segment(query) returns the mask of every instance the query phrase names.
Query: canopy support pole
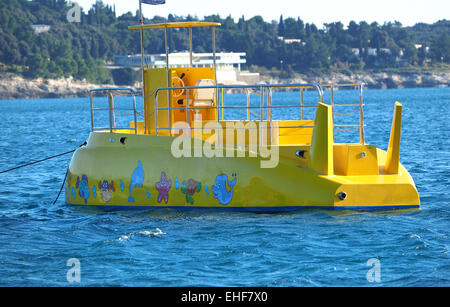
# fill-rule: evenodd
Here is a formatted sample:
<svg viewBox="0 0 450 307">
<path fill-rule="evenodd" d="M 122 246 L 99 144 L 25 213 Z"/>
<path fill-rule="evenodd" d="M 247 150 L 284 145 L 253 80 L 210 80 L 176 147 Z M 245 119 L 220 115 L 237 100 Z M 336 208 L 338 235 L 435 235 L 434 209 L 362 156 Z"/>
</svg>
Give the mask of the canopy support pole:
<svg viewBox="0 0 450 307">
<path fill-rule="evenodd" d="M 141 53 L 141 70 L 142 86 L 141 90 L 143 99 L 144 118 L 146 118 L 146 110 L 144 100 L 146 96 L 145 93 L 145 86 L 144 79 L 145 81 L 144 72 L 144 63 L 145 59 L 144 50 L 144 37 L 143 30 L 141 27 L 140 31 L 140 35 Z M 143 1 L 139 0 L 139 4 L 140 22 L 141 26 L 144 24 L 142 8 L 142 2 Z M 146 122 L 144 119 L 144 134 L 146 131 Z"/>
<path fill-rule="evenodd" d="M 167 23 L 164 28 L 165 32 L 165 44 L 166 58 L 166 62 L 167 82 L 167 87 L 171 87 L 170 80 L 171 80 L 169 64 L 169 54 L 168 35 L 168 30 Z M 170 101 L 171 101 L 170 97 L 171 95 L 171 91 L 168 91 L 167 96 L 167 107 L 169 108 L 168 112 L 169 112 L 168 117 L 168 121 L 169 129 L 171 126 L 171 105 Z"/>
<path fill-rule="evenodd" d="M 192 39 L 192 27 L 189 27 L 189 42 L 190 58 L 190 66 L 192 69 L 193 65 L 193 56 Z"/>
</svg>

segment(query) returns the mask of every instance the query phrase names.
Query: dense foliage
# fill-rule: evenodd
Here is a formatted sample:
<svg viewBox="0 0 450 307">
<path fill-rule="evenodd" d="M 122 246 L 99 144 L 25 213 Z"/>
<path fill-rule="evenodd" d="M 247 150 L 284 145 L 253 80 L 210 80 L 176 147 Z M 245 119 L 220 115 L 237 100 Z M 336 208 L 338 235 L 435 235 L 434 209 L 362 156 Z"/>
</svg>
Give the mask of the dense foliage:
<svg viewBox="0 0 450 307">
<path fill-rule="evenodd" d="M 409 28 L 403 27 L 400 23 L 372 24 L 351 22 L 346 26 L 339 22 L 327 24 L 321 29 L 297 19 L 280 17 L 279 21 L 267 22 L 258 16 L 246 20 L 242 17 L 236 23 L 232 17 L 223 18 L 215 15 L 203 18 L 208 21 L 216 21 L 223 24 L 216 32 L 217 51 L 247 52 L 247 64 L 271 70 L 280 70 L 288 77 L 294 72 L 325 72 L 331 69 L 356 70 L 405 66 L 419 66 L 443 62 L 450 63 L 450 21 L 443 20 L 431 25 L 421 23 Z M 140 53 L 139 32 L 126 29 L 138 21 L 137 13 L 128 13 L 116 18 L 115 10 L 99 1 L 86 13 L 81 11 L 80 22 L 68 22 L 67 15 L 72 6 L 65 0 L 1 0 L 0 5 L 0 69 L 17 72 L 29 77 L 51 78 L 67 76 L 99 83 L 112 82 L 112 77 L 121 83 L 125 82 L 119 73 L 112 74 L 103 68 L 105 63 L 113 60 L 116 55 L 136 54 Z M 146 53 L 165 53 L 163 30 L 145 31 L 144 45 Z M 211 52 L 211 37 L 209 29 L 193 29 L 194 52 Z M 169 45 L 171 51 L 188 50 L 187 30 L 170 30 Z M 155 17 L 145 23 L 155 23 L 169 21 L 198 20 L 193 16 L 181 17 L 170 15 L 166 18 Z M 39 34 L 34 33 L 32 26 L 37 24 L 51 25 L 50 31 Z M 131 77 L 136 75 L 129 71 L 124 71 Z"/>
</svg>

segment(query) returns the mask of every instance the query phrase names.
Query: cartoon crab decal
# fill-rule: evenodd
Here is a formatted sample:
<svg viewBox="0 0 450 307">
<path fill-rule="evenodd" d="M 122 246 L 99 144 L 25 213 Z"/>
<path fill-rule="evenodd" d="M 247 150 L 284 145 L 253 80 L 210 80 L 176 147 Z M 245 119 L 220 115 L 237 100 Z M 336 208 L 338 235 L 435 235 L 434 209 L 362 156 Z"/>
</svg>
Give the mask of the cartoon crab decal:
<svg viewBox="0 0 450 307">
<path fill-rule="evenodd" d="M 100 191 L 101 197 L 103 200 L 103 201 L 107 202 L 111 200 L 113 192 L 115 192 L 114 183 L 114 181 L 109 182 L 106 180 L 103 181 L 99 181 L 98 187 Z"/>
</svg>

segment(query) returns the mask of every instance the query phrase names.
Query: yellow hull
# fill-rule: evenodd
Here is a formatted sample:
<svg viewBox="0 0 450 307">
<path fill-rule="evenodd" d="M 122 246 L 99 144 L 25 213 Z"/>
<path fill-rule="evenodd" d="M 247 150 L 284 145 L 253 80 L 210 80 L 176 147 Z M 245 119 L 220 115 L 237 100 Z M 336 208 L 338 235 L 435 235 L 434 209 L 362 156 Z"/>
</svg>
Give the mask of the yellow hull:
<svg viewBox="0 0 450 307">
<path fill-rule="evenodd" d="M 226 86 L 217 83 L 214 51 L 214 67 L 192 67 L 192 51 L 189 67 L 170 67 L 166 53 L 166 68 L 142 68 L 143 84 L 143 114 L 137 111 L 135 95 L 131 89 L 115 88 L 94 89 L 90 91 L 92 133 L 86 146 L 77 150 L 72 159 L 68 174 L 65 195 L 67 204 L 94 206 L 119 209 L 152 208 L 173 208 L 177 209 L 208 208 L 253 211 L 286 211 L 307 208 L 318 208 L 338 210 L 377 210 L 418 208 L 420 204 L 419 196 L 411 176 L 400 163 L 401 104 L 396 103 L 388 150 L 385 152 L 365 142 L 363 117 L 362 84 L 298 84 Z M 359 89 L 359 103 L 335 103 L 334 90 L 355 87 Z M 359 130 L 360 144 L 334 144 L 334 128 L 338 131 Z M 164 28 L 167 36 L 167 27 L 189 27 L 212 26 L 213 43 L 216 23 L 196 23 L 173 23 L 132 27 L 131 29 Z M 289 89 L 300 94 L 299 104 L 288 99 L 281 105 L 272 97 Z M 334 116 L 351 114 L 359 109 L 359 123 L 334 124 Z M 126 108 L 121 104 L 115 109 L 114 96 L 115 92 L 132 96 L 133 108 Z M 96 127 L 94 112 L 109 112 L 109 125 Z M 313 89 L 318 95 L 318 106 L 305 104 L 304 92 Z M 239 103 L 225 103 L 225 97 L 230 90 L 238 90 L 241 94 Z M 115 115 L 134 116 L 130 126 L 116 126 Z M 299 115 L 296 120 L 277 120 L 273 115 L 284 108 L 286 114 Z M 94 107 L 94 97 L 100 93 L 107 94 L 108 107 L 102 102 L 101 107 Z M 304 118 L 304 111 L 312 107 L 316 108 L 314 120 Z M 323 88 L 330 89 L 330 105 L 324 104 Z M 225 112 L 235 118 L 240 120 L 228 120 Z M 138 114 L 144 116 L 142 121 L 137 120 Z M 178 151 L 180 143 L 185 150 Z"/>
<path fill-rule="evenodd" d="M 404 167 L 399 163 L 398 175 L 385 173 L 386 152 L 373 146 L 354 144 L 333 144 L 334 159 L 333 174 L 327 175 L 320 174 L 308 165 L 308 159 L 302 159 L 295 153 L 300 149 L 310 150 L 310 145 L 287 145 L 279 147 L 279 164 L 274 168 L 260 168 L 261 157 L 205 158 L 176 158 L 170 153 L 173 137 L 122 133 L 92 132 L 86 146 L 77 150 L 72 158 L 65 188 L 65 200 L 67 204 L 78 205 L 97 206 L 110 209 L 163 208 L 186 209 L 223 209 L 272 212 L 314 208 L 338 210 L 379 210 L 419 208 L 420 204 L 419 196 L 412 178 Z M 365 174 L 358 174 L 350 167 L 357 162 L 352 162 L 351 151 L 362 146 L 372 156 L 375 169 Z M 119 141 L 126 136 L 124 144 Z"/>
</svg>

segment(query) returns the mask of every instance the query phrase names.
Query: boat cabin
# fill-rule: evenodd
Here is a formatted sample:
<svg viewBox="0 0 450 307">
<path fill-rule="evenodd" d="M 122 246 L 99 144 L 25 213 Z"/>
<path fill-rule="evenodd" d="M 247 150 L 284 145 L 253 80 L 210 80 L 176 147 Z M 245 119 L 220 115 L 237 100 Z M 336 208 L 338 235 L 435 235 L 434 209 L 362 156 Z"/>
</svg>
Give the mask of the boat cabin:
<svg viewBox="0 0 450 307">
<path fill-rule="evenodd" d="M 319 102 L 324 102 L 324 89 L 329 89 L 332 108 L 341 107 L 351 107 L 360 114 L 359 123 L 338 125 L 334 123 L 334 128 L 360 131 L 360 144 L 364 144 L 364 130 L 362 108 L 362 84 L 337 84 L 321 85 L 317 84 L 237 85 L 225 85 L 217 83 L 216 62 L 215 29 L 220 23 L 194 21 L 132 26 L 128 29 L 141 30 L 141 44 L 143 39 L 143 30 L 165 30 L 166 68 L 151 68 L 145 66 L 143 46 L 141 50 L 142 60 L 141 66 L 143 83 L 143 110 L 142 114 L 136 110 L 136 98 L 133 99 L 134 106 L 128 110 L 134 111 L 134 119 L 130 123 L 130 128 L 124 127 L 120 128 L 115 126 L 115 116 L 118 111 L 114 106 L 113 94 L 123 90 L 135 97 L 130 89 L 97 89 L 91 90 L 92 131 L 126 132 L 138 134 L 166 136 L 177 136 L 188 130 L 188 135 L 196 137 L 192 131 L 199 128 L 194 122 L 201 122 L 200 129 L 207 123 L 215 123 L 225 132 L 228 126 L 235 129 L 237 125 L 242 129 L 258 134 L 258 143 L 262 142 L 273 145 L 310 145 L 314 126 L 314 114 Z M 190 64 L 186 67 L 171 67 L 169 61 L 169 53 L 168 38 L 169 30 L 176 28 L 187 28 L 189 32 L 189 46 Z M 193 67 L 192 28 L 207 27 L 211 29 L 213 60 L 213 67 Z M 93 96 L 98 92 L 106 92 L 109 96 L 110 128 L 97 128 L 94 123 L 94 111 L 101 109 L 94 108 Z M 350 104 L 335 104 L 333 91 L 343 87 L 360 88 L 359 102 Z M 209 134 L 202 133 L 200 138 L 216 143 L 228 144 L 248 146 L 249 137 L 245 137 L 245 144 L 239 144 L 224 132 L 220 136 L 219 128 Z M 294 104 L 273 104 L 273 93 L 287 91 L 299 93 Z M 273 115 L 278 111 L 288 111 L 298 115 L 295 120 L 278 119 Z M 239 104 L 226 102 L 226 95 L 230 93 L 243 93 L 242 100 Z M 304 97 L 306 93 L 316 92 L 314 103 L 306 104 Z M 231 120 L 225 115 L 232 112 L 242 114 L 241 118 Z M 175 127 L 177 123 L 184 123 L 184 130 Z M 306 116 L 309 110 L 313 110 L 312 116 Z M 143 120 L 137 120 L 142 115 Z"/>
</svg>

